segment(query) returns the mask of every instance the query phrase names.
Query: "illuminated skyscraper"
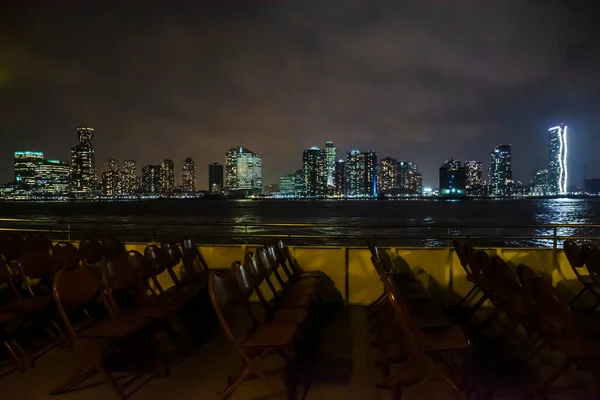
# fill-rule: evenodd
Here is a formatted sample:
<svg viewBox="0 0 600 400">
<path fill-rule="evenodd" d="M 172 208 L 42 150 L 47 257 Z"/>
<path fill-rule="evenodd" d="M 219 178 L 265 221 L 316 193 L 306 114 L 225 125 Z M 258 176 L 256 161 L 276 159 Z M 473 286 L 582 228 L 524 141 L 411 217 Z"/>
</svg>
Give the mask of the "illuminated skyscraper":
<svg viewBox="0 0 600 400">
<path fill-rule="evenodd" d="M 532 195 L 540 196 L 547 195 L 549 192 L 548 177 L 549 173 L 548 169 L 539 169 L 535 170 L 532 177 L 531 192 Z"/>
<path fill-rule="evenodd" d="M 165 159 L 161 165 L 160 170 L 160 184 L 162 193 L 169 193 L 173 192 L 175 184 L 175 178 L 174 165 L 173 161 L 169 159 Z"/>
<path fill-rule="evenodd" d="M 510 195 L 509 188 L 513 178 L 512 174 L 511 157 L 511 145 L 498 145 L 490 155 L 489 175 L 490 187 L 490 192 L 491 196 L 502 197 Z"/>
<path fill-rule="evenodd" d="M 322 151 L 317 147 L 312 147 L 303 151 L 303 158 L 304 196 L 309 197 L 322 197 L 326 195 L 327 181 L 326 161 L 325 157 L 326 153 Z"/>
<path fill-rule="evenodd" d="M 23 151 L 18 151 L 14 153 L 14 166 L 15 182 L 18 188 L 26 190 L 32 190 L 35 185 L 36 167 L 39 162 L 43 161 L 44 157 L 43 152 Z"/>
<path fill-rule="evenodd" d="M 325 174 L 326 184 L 326 188 L 330 190 L 335 189 L 335 171 L 336 153 L 336 149 L 332 141 L 327 141 L 324 148 L 322 149 L 324 161 Z"/>
<path fill-rule="evenodd" d="M 106 196 L 114 196 L 118 195 L 122 193 L 121 176 L 119 168 L 119 162 L 114 159 L 108 159 L 106 165 L 106 169 L 102 173 L 102 194 Z"/>
<path fill-rule="evenodd" d="M 72 148 L 71 155 L 71 191 L 77 196 L 82 196 L 86 197 L 92 194 L 96 187 L 97 177 L 96 178 L 95 155 L 93 145 L 93 137 L 94 129 L 89 127 L 77 127 L 77 142 L 76 146 Z"/>
<path fill-rule="evenodd" d="M 123 169 L 121 173 L 121 191 L 123 194 L 130 195 L 134 194 L 138 190 L 137 179 L 137 169 L 135 160 L 125 160 L 123 164 Z"/>
<path fill-rule="evenodd" d="M 279 186 L 280 190 L 280 195 L 285 196 L 295 197 L 295 172 L 294 174 L 290 174 L 280 177 L 280 182 Z"/>
<path fill-rule="evenodd" d="M 336 162 L 335 167 L 335 191 L 338 196 L 347 196 L 346 168 L 346 164 L 344 160 L 341 159 Z"/>
<path fill-rule="evenodd" d="M 417 184 L 417 176 L 418 172 L 417 169 L 417 165 L 411 161 L 400 161 L 397 163 L 398 183 L 398 192 L 405 195 L 408 194 L 419 194 L 420 190 Z"/>
<path fill-rule="evenodd" d="M 374 196 L 376 193 L 377 177 L 377 153 L 373 151 L 361 152 L 355 149 L 347 153 L 346 170 L 346 179 L 347 195 L 353 197 L 361 197 Z"/>
<path fill-rule="evenodd" d="M 160 193 L 161 189 L 160 179 L 160 175 L 161 165 L 148 165 L 143 167 L 142 172 L 142 183 L 141 181 L 142 189 L 143 194 L 156 194 Z"/>
<path fill-rule="evenodd" d="M 484 195 L 484 184 L 482 167 L 482 163 L 477 161 L 465 161 L 466 175 L 466 190 L 467 194 L 474 196 L 480 196 Z"/>
<path fill-rule="evenodd" d="M 58 160 L 44 160 L 38 162 L 35 168 L 35 192 L 39 194 L 54 195 L 65 195 L 69 193 L 70 189 L 70 176 L 71 170 L 69 164 Z"/>
<path fill-rule="evenodd" d="M 568 172 L 568 163 L 567 126 L 561 123 L 559 126 L 556 126 L 549 129 L 549 159 L 548 178 L 549 194 L 567 194 Z"/>
<path fill-rule="evenodd" d="M 184 192 L 191 193 L 195 191 L 196 172 L 196 168 L 195 163 L 191 158 L 186 158 L 183 163 L 182 170 L 182 186 Z"/>
<path fill-rule="evenodd" d="M 397 194 L 398 185 L 398 181 L 397 160 L 388 156 L 380 161 L 378 172 L 377 187 L 377 192 L 384 194 Z"/>
<path fill-rule="evenodd" d="M 217 162 L 215 162 L 209 165 L 209 174 L 208 178 L 209 184 L 209 192 L 215 194 L 222 194 L 223 190 L 223 165 Z"/>
<path fill-rule="evenodd" d="M 442 164 L 439 170 L 439 191 L 441 195 L 448 196 L 460 196 L 465 194 L 465 192 L 467 173 L 466 168 L 461 166 L 460 160 L 452 159 L 445 162 L 447 163 Z"/>
<path fill-rule="evenodd" d="M 243 197 L 253 195 L 259 195 L 262 191 L 262 156 L 242 147 L 230 149 L 226 154 L 225 177 L 226 191 L 229 196 L 238 197 Z"/>
</svg>

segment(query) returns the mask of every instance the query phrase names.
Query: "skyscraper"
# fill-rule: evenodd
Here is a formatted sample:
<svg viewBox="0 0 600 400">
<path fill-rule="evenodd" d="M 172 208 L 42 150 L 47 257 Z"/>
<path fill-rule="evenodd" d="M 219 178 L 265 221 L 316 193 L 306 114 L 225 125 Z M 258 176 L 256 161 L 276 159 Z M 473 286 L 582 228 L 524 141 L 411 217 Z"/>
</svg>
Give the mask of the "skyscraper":
<svg viewBox="0 0 600 400">
<path fill-rule="evenodd" d="M 377 187 L 377 192 L 384 194 L 397 194 L 398 185 L 398 181 L 397 160 L 388 156 L 380 161 L 378 172 Z"/>
<path fill-rule="evenodd" d="M 335 167 L 335 193 L 339 196 L 347 196 L 346 169 L 346 164 L 344 160 L 341 159 L 336 162 Z"/>
<path fill-rule="evenodd" d="M 332 141 L 327 141 L 324 148 L 322 149 L 324 161 L 325 174 L 326 184 L 326 189 L 331 190 L 335 189 L 335 173 L 336 153 L 336 149 Z"/>
<path fill-rule="evenodd" d="M 397 163 L 398 183 L 398 192 L 405 195 L 416 194 L 420 193 L 420 190 L 417 186 L 417 165 L 411 161 L 400 161 Z"/>
<path fill-rule="evenodd" d="M 182 187 L 184 192 L 190 193 L 195 192 L 196 187 L 195 183 L 196 179 L 196 169 L 195 162 L 190 158 L 186 158 L 183 163 L 182 168 Z"/>
<path fill-rule="evenodd" d="M 121 176 L 119 168 L 119 162 L 114 159 L 108 159 L 106 165 L 106 169 L 102 173 L 102 194 L 106 196 L 114 196 L 122 194 L 122 185 Z"/>
<path fill-rule="evenodd" d="M 123 194 L 130 195 L 134 194 L 138 190 L 137 183 L 137 175 L 136 160 L 125 160 L 123 164 L 123 169 L 121 173 L 121 191 Z"/>
<path fill-rule="evenodd" d="M 35 192 L 40 194 L 57 195 L 65 195 L 69 193 L 70 189 L 70 164 L 57 160 L 42 160 L 37 163 L 35 170 Z"/>
<path fill-rule="evenodd" d="M 160 167 L 160 184 L 162 193 L 169 193 L 173 192 L 175 184 L 175 178 L 174 165 L 173 161 L 169 159 L 165 159 L 162 163 Z"/>
<path fill-rule="evenodd" d="M 222 194 L 223 190 L 223 165 L 217 162 L 215 162 L 209 165 L 209 174 L 208 179 L 209 183 L 209 187 L 208 189 L 210 193 L 217 194 Z"/>
<path fill-rule="evenodd" d="M 262 156 L 248 149 L 241 147 L 230 149 L 226 154 L 225 177 L 226 191 L 229 196 L 238 197 L 243 197 L 253 195 L 259 195 L 262 191 Z"/>
<path fill-rule="evenodd" d="M 25 151 L 18 151 L 14 153 L 14 168 L 15 182 L 18 188 L 26 190 L 31 190 L 35 187 L 36 167 L 39 162 L 43 161 L 44 157 L 43 152 Z"/>
<path fill-rule="evenodd" d="M 280 177 L 280 181 L 279 188 L 280 195 L 294 197 L 295 195 L 295 174 L 290 174 Z"/>
<path fill-rule="evenodd" d="M 148 165 L 143 167 L 142 172 L 142 192 L 145 194 L 156 194 L 160 193 L 161 189 L 160 179 L 160 175 L 161 165 Z"/>
<path fill-rule="evenodd" d="M 377 154 L 374 150 L 370 150 L 364 153 L 365 159 L 365 191 L 367 196 L 375 196 L 377 193 L 377 177 L 378 161 Z"/>
<path fill-rule="evenodd" d="M 440 166 L 439 173 L 439 191 L 441 195 L 448 196 L 464 195 L 465 193 L 467 174 L 466 168 L 461 166 L 460 160 L 450 159 Z"/>
<path fill-rule="evenodd" d="M 533 195 L 540 196 L 547 195 L 549 192 L 548 177 L 549 173 L 548 169 L 538 169 L 533 172 L 531 187 L 531 194 Z"/>
<path fill-rule="evenodd" d="M 549 157 L 548 178 L 549 194 L 567 194 L 568 172 L 568 163 L 567 126 L 561 123 L 559 126 L 556 126 L 549 129 Z"/>
<path fill-rule="evenodd" d="M 480 196 L 484 195 L 484 183 L 483 178 L 482 163 L 478 161 L 465 161 L 466 175 L 466 190 L 467 194 L 474 196 Z"/>
<path fill-rule="evenodd" d="M 71 190 L 77 196 L 88 196 L 92 194 L 96 187 L 97 177 L 96 179 L 95 156 L 93 145 L 93 139 L 94 129 L 89 127 L 77 127 L 77 145 L 71 149 Z"/>
<path fill-rule="evenodd" d="M 489 176 L 490 184 L 490 195 L 498 197 L 509 196 L 509 187 L 512 181 L 511 150 L 511 145 L 498 145 L 490 154 Z"/>
<path fill-rule="evenodd" d="M 312 147 L 303 151 L 304 196 L 309 197 L 322 197 L 326 195 L 327 181 L 326 161 L 325 157 L 326 153 L 322 151 L 317 147 Z"/>
</svg>

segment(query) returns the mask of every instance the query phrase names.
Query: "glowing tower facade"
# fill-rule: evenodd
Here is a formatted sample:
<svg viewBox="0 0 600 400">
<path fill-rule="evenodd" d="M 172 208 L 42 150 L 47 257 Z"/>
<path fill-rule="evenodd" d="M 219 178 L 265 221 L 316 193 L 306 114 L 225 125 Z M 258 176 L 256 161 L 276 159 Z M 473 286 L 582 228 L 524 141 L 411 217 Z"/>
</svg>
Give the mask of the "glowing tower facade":
<svg viewBox="0 0 600 400">
<path fill-rule="evenodd" d="M 549 194 L 558 195 L 562 195 L 567 193 L 568 174 L 567 158 L 568 154 L 567 133 L 567 126 L 562 124 L 549 129 L 549 156 L 548 179 L 548 188 Z"/>
</svg>

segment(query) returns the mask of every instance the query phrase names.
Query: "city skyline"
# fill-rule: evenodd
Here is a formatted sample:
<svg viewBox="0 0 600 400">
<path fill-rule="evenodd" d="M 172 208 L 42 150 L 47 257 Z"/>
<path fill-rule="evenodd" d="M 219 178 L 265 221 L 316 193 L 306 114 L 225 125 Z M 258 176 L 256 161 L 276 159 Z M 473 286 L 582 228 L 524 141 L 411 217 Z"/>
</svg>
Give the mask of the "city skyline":
<svg viewBox="0 0 600 400">
<path fill-rule="evenodd" d="M 312 1 L 252 2 L 213 2 L 163 4 L 150 7 L 80 3 L 8 4 L 0 17 L 0 49 L 4 56 L 0 64 L 0 182 L 10 180 L 12 152 L 23 149 L 42 151 L 50 158 L 69 161 L 73 125 L 88 124 L 96 129 L 96 158 L 135 159 L 138 166 L 153 165 L 168 157 L 178 163 L 190 156 L 200 165 L 222 160 L 220 155 L 232 145 L 242 144 L 265 157 L 264 183 L 276 183 L 280 174 L 299 168 L 301 151 L 325 139 L 333 141 L 341 152 L 372 148 L 401 160 L 413 160 L 421 169 L 425 186 L 436 186 L 438 165 L 447 157 L 482 160 L 487 171 L 487 157 L 482 156 L 500 143 L 512 143 L 515 180 L 530 181 L 532 171 L 546 166 L 547 151 L 530 151 L 546 144 L 547 129 L 563 121 L 569 125 L 571 161 L 568 181 L 578 185 L 600 167 L 592 149 L 600 148 L 600 117 L 594 111 L 600 103 L 595 75 L 600 63 L 594 15 L 586 2 L 479 2 L 449 1 L 442 4 L 422 2 L 365 1 L 323 2 Z M 198 168 L 196 187 L 208 187 L 208 176 Z"/>
</svg>

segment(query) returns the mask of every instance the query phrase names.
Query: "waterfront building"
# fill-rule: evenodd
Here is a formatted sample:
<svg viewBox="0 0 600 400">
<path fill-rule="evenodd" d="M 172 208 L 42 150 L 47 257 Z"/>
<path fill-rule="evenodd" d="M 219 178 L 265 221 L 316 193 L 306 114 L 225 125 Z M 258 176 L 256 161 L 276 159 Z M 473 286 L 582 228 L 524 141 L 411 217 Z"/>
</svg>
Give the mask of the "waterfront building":
<svg viewBox="0 0 600 400">
<path fill-rule="evenodd" d="M 279 192 L 281 196 L 295 197 L 295 174 L 289 174 L 281 177 L 280 176 Z"/>
<path fill-rule="evenodd" d="M 38 161 L 35 168 L 35 185 L 34 192 L 37 194 L 59 196 L 67 195 L 70 191 L 70 181 L 71 169 L 68 163 L 57 160 L 48 160 Z"/>
<path fill-rule="evenodd" d="M 413 194 L 417 195 L 421 195 L 423 191 L 423 185 L 422 174 L 418 172 L 415 172 L 413 176 L 413 182 L 412 186 Z"/>
<path fill-rule="evenodd" d="M 465 194 L 466 190 L 467 171 L 465 167 L 461 166 L 460 160 L 450 159 L 440 166 L 439 173 L 439 193 L 443 196 L 460 196 Z"/>
<path fill-rule="evenodd" d="M 511 145 L 498 145 L 490 154 L 489 174 L 490 188 L 490 195 L 497 197 L 504 197 L 510 195 L 508 185 L 511 183 L 513 178 L 512 174 L 511 155 Z"/>
<path fill-rule="evenodd" d="M 183 191 L 187 193 L 191 193 L 195 192 L 196 188 L 196 169 L 195 162 L 190 158 L 186 158 L 183 163 L 182 168 L 182 187 Z"/>
<path fill-rule="evenodd" d="M 142 176 L 141 180 L 142 192 L 145 194 L 158 194 L 161 190 L 160 175 L 161 165 L 147 165 L 142 168 Z"/>
<path fill-rule="evenodd" d="M 398 163 L 396 159 L 387 156 L 380 161 L 379 165 L 377 183 L 377 193 L 384 194 L 389 194 L 394 195 L 398 193 L 398 174 L 397 165 Z"/>
<path fill-rule="evenodd" d="M 332 141 L 327 141 L 324 148 L 322 150 L 322 154 L 324 165 L 325 171 L 324 171 L 326 183 L 326 192 L 333 192 L 335 189 L 335 174 L 336 152 L 336 148 Z"/>
<path fill-rule="evenodd" d="M 327 177 L 325 153 L 317 147 L 312 147 L 303 151 L 303 166 L 304 186 L 303 191 L 305 197 L 324 197 L 326 193 L 327 183 Z"/>
<path fill-rule="evenodd" d="M 335 167 L 335 194 L 338 196 L 347 196 L 346 168 L 346 164 L 344 160 L 341 159 L 336 162 Z"/>
<path fill-rule="evenodd" d="M 548 189 L 550 194 L 557 195 L 562 195 L 567 193 L 568 174 L 568 155 L 567 132 L 567 126 L 561 123 L 559 126 L 556 126 L 549 129 L 549 155 L 548 178 Z"/>
<path fill-rule="evenodd" d="M 372 197 L 376 196 L 377 192 L 377 177 L 378 161 L 377 154 L 374 150 L 370 150 L 365 153 L 365 191 L 367 195 Z"/>
<path fill-rule="evenodd" d="M 548 169 L 538 169 L 533 172 L 530 195 L 541 196 L 548 195 L 549 193 L 548 177 L 549 173 Z"/>
<path fill-rule="evenodd" d="M 95 155 L 93 141 L 94 129 L 89 127 L 77 127 L 77 145 L 71 149 L 71 191 L 77 197 L 89 197 L 95 191 L 97 182 L 95 162 Z"/>
<path fill-rule="evenodd" d="M 121 176 L 119 168 L 119 162 L 114 159 L 108 159 L 106 165 L 106 169 L 102 172 L 101 187 L 101 191 L 102 195 L 107 196 L 116 196 L 122 194 L 122 185 Z"/>
<path fill-rule="evenodd" d="M 215 163 L 209 164 L 208 173 L 208 179 L 209 185 L 208 192 L 214 194 L 222 194 L 223 190 L 223 178 L 224 172 L 223 165 L 217 162 L 213 162 Z"/>
<path fill-rule="evenodd" d="M 125 160 L 123 163 L 123 169 L 121 173 L 121 193 L 126 195 L 130 195 L 134 194 L 138 190 L 137 179 L 137 169 L 135 160 Z"/>
<path fill-rule="evenodd" d="M 263 193 L 266 194 L 272 194 L 279 193 L 280 191 L 280 185 L 278 184 L 268 184 L 264 186 Z"/>
<path fill-rule="evenodd" d="M 302 197 L 304 188 L 304 174 L 302 169 L 300 169 L 295 172 L 295 196 L 298 197 Z"/>
<path fill-rule="evenodd" d="M 27 191 L 31 191 L 34 187 L 36 182 L 35 180 L 36 176 L 36 166 L 44 159 L 44 155 L 42 152 L 30 151 L 18 151 L 14 153 L 14 168 L 15 184 L 17 188 Z"/>
<path fill-rule="evenodd" d="M 347 153 L 346 168 L 346 181 L 347 195 L 351 197 L 372 197 L 376 195 L 377 175 L 377 153 L 373 151 L 362 152 L 356 149 Z"/>
<path fill-rule="evenodd" d="M 236 197 L 243 197 L 260 194 L 262 190 L 262 156 L 248 149 L 241 147 L 230 149 L 226 154 L 225 177 L 226 191 L 229 196 Z"/>
<path fill-rule="evenodd" d="M 162 163 L 160 167 L 160 181 L 161 193 L 167 194 L 174 192 L 175 182 L 174 162 L 170 159 L 165 159 Z"/>
<path fill-rule="evenodd" d="M 404 195 L 408 195 L 419 194 L 420 192 L 417 182 L 417 165 L 411 161 L 399 161 L 397 164 L 397 170 L 398 176 L 397 180 L 398 184 L 398 193 Z M 422 177 L 421 180 L 422 183 Z"/>
<path fill-rule="evenodd" d="M 483 178 L 483 174 L 482 163 L 478 161 L 466 161 L 464 165 L 466 170 L 466 194 L 473 196 L 483 196 L 485 193 L 485 184 Z"/>
</svg>

